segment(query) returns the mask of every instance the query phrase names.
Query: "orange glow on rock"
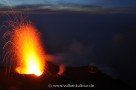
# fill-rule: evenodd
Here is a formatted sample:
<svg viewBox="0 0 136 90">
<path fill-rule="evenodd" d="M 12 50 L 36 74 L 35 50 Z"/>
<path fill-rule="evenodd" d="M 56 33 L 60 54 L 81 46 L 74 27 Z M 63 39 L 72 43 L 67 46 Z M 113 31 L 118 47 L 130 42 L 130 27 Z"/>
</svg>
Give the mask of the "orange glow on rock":
<svg viewBox="0 0 136 90">
<path fill-rule="evenodd" d="M 40 38 L 41 39 L 39 34 L 36 28 L 31 24 L 22 24 L 24 25 L 20 25 L 14 28 L 13 38 L 13 42 L 16 49 L 15 50 L 15 54 L 17 58 L 17 67 L 16 69 L 17 73 L 22 74 L 33 74 L 37 76 L 39 76 L 43 74 L 45 66 L 45 59 L 44 54 L 45 54 L 43 49 L 42 46 L 41 42 Z"/>
</svg>

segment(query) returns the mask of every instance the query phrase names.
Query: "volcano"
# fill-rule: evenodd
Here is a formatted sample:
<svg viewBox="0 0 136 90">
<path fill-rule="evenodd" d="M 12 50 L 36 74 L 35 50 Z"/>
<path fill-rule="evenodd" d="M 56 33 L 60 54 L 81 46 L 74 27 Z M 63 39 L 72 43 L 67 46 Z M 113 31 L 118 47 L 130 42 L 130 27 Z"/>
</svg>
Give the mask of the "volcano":
<svg viewBox="0 0 136 90">
<path fill-rule="evenodd" d="M 1 68 L 0 77 L 0 89 L 3 90 L 47 90 L 51 88 L 56 90 L 57 89 L 67 89 L 65 88 L 71 89 L 69 88 L 79 89 L 79 86 L 80 87 L 85 87 L 80 89 L 85 89 L 85 88 L 95 90 L 114 90 L 119 89 L 128 90 L 132 90 L 132 88 L 131 88 L 124 83 L 120 80 L 116 78 L 111 77 L 103 73 L 96 67 L 91 66 L 91 68 L 90 70 L 90 66 L 78 67 L 67 67 L 65 71 L 62 76 L 56 73 L 59 71 L 59 66 L 56 65 L 50 62 L 48 62 L 48 75 L 46 74 L 41 75 L 43 76 L 37 77 L 32 74 L 27 75 L 25 74 L 19 74 L 13 71 L 14 70 L 9 70 L 11 71 L 9 74 L 8 69 L 9 68 Z"/>
</svg>

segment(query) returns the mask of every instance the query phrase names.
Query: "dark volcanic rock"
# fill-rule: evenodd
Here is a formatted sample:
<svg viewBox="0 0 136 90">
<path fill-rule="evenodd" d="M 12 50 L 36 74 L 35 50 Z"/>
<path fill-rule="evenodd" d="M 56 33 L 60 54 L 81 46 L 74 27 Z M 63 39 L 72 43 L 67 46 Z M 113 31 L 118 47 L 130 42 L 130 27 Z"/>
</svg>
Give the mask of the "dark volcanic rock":
<svg viewBox="0 0 136 90">
<path fill-rule="evenodd" d="M 6 68 L 4 71 L 4 67 L 2 72 L 0 72 L 0 90 L 47 90 L 51 88 L 54 89 L 63 89 L 65 88 L 70 89 L 72 88 L 77 89 L 85 89 L 100 90 L 133 90 L 118 79 L 114 79 L 106 75 L 99 70 L 95 67 L 92 66 L 91 68 L 87 66 L 85 67 L 68 67 L 63 75 L 59 75 L 57 74 L 58 70 L 58 66 L 51 64 L 53 63 L 48 63 L 48 72 L 44 73 L 42 76 L 38 77 L 34 75 L 29 75 L 17 74 L 12 72 L 12 73 L 8 74 L 8 72 L 6 72 Z M 93 71 L 90 70 L 94 69 L 93 70 Z M 68 87 L 72 87 L 70 88 Z"/>
</svg>

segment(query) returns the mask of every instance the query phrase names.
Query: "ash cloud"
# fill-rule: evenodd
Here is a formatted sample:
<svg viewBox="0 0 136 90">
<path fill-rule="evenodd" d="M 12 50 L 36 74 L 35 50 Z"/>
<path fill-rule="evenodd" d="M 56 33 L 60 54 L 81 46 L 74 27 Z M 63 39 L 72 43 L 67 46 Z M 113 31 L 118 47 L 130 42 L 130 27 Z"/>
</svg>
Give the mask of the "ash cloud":
<svg viewBox="0 0 136 90">
<path fill-rule="evenodd" d="M 97 67 L 98 69 L 102 71 L 102 72 L 114 77 L 117 77 L 118 75 L 115 69 L 107 65 L 109 64 L 104 62 L 103 63 L 99 63 L 100 61 L 96 59 L 95 58 L 94 52 L 93 50 L 93 46 L 88 46 L 81 42 L 81 41 L 74 39 L 68 46 L 67 44 L 66 50 L 61 53 L 52 54 L 48 54 L 46 57 L 48 61 L 60 66 L 61 69 L 61 66 L 70 67 L 74 67 L 87 66 L 89 65 Z M 62 70 L 58 73 L 62 73 L 64 68 L 62 68 Z"/>
</svg>

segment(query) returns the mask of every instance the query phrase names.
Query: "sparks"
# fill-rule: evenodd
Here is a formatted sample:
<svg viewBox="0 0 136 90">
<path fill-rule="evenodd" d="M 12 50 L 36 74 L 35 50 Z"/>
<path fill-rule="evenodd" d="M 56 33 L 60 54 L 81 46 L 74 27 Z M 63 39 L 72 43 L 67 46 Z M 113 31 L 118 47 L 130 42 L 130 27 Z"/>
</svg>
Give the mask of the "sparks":
<svg viewBox="0 0 136 90">
<path fill-rule="evenodd" d="M 18 65 L 16 69 L 17 73 L 22 74 L 33 74 L 37 76 L 39 76 L 43 74 L 44 70 L 45 63 L 44 54 L 40 39 L 40 36 L 36 28 L 31 24 L 24 24 L 22 25 L 22 24 L 20 25 L 15 27 L 14 30 L 12 41 L 15 45 L 13 46 L 16 48 L 15 52 L 17 59 Z"/>
</svg>

